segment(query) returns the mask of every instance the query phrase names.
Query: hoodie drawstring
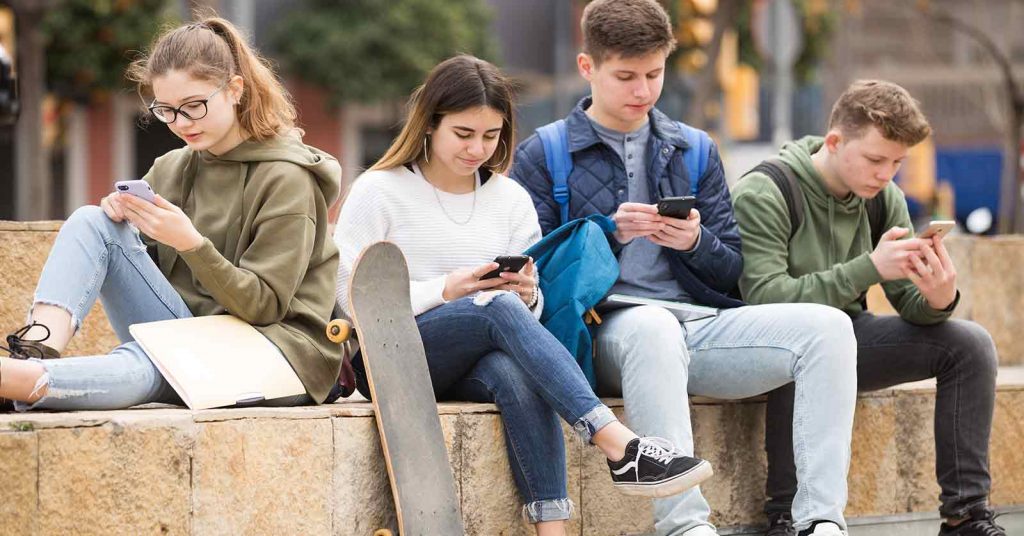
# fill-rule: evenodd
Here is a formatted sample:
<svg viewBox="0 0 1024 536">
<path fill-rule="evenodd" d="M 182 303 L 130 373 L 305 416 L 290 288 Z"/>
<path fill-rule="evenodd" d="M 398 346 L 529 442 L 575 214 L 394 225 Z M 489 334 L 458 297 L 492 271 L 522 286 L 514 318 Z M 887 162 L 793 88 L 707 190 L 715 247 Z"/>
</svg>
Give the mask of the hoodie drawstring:
<svg viewBox="0 0 1024 536">
<path fill-rule="evenodd" d="M 835 201 L 831 195 L 827 196 L 828 204 L 828 227 L 829 241 L 828 256 L 829 254 L 828 262 L 828 266 L 833 266 L 837 257 L 835 250 L 835 237 L 834 233 L 835 229 L 834 214 L 834 205 Z"/>
</svg>

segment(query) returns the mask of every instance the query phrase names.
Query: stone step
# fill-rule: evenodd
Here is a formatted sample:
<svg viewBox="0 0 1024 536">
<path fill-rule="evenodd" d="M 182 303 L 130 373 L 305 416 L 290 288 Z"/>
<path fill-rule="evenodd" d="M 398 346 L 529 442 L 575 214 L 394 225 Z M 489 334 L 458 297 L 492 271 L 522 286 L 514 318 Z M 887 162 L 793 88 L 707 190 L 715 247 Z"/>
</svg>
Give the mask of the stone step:
<svg viewBox="0 0 1024 536">
<path fill-rule="evenodd" d="M 0 414 L 0 473 L 4 487 L 0 507 L 0 535 L 101 534 L 312 534 L 367 535 L 377 528 L 395 526 L 392 502 L 371 404 L 354 400 L 320 407 L 191 411 L 163 406 L 106 412 Z M 934 482 L 932 420 L 935 389 L 925 384 L 913 384 L 862 395 L 858 402 L 850 477 L 849 517 L 885 519 L 908 514 L 934 515 L 939 490 Z M 519 515 L 519 501 L 509 468 L 499 415 L 491 404 L 441 403 L 439 410 L 468 533 L 473 535 L 532 534 Z M 727 530 L 760 525 L 765 473 L 763 400 L 722 401 L 695 398 L 693 408 L 697 453 L 713 462 L 717 474 L 703 489 L 714 509 L 713 521 Z M 565 427 L 570 496 L 579 508 L 568 533 L 575 535 L 642 534 L 653 530 L 650 500 L 624 497 L 613 490 L 600 452 L 580 444 Z M 1000 507 L 1021 507 L 1024 497 L 1024 368 L 1000 370 L 992 448 L 993 504 Z M 606 400 L 621 415 L 621 400 Z"/>
<path fill-rule="evenodd" d="M 884 516 L 870 516 L 847 519 L 849 536 L 935 536 L 942 520 L 937 512 L 927 513 L 922 512 Z M 997 518 L 996 523 L 1004 528 L 1009 535 L 1024 534 L 1024 507 L 1017 506 L 995 508 Z M 764 527 L 743 527 L 734 529 L 726 529 L 719 532 L 724 536 L 764 536 Z"/>
</svg>

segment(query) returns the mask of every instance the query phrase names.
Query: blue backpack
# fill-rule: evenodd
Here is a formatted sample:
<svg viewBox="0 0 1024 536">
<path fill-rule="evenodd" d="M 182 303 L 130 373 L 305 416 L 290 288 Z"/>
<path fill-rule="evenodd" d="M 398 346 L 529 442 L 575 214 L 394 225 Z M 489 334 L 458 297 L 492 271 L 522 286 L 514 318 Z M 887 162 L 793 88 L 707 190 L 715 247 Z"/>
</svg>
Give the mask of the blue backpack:
<svg viewBox="0 0 1024 536">
<path fill-rule="evenodd" d="M 592 387 L 596 389 L 596 379 L 593 366 L 592 337 L 584 317 L 606 294 L 619 277 L 619 265 L 610 247 L 606 233 L 615 232 L 614 220 L 602 215 L 592 215 L 566 223 L 544 237 L 524 253 L 533 257 L 540 275 L 539 286 L 544 295 L 544 305 L 540 321 L 567 349 L 573 355 Z"/>
<path fill-rule="evenodd" d="M 536 129 L 544 149 L 546 164 L 553 181 L 553 196 L 560 209 L 560 222 L 565 225 L 569 218 L 569 188 L 567 182 L 573 168 L 572 157 L 568 149 L 568 134 L 564 118 Z M 712 141 L 707 133 L 681 122 L 677 122 L 690 149 L 684 153 L 684 161 L 689 175 L 691 187 L 690 195 L 697 196 L 699 182 L 707 168 L 708 158 Z"/>
</svg>

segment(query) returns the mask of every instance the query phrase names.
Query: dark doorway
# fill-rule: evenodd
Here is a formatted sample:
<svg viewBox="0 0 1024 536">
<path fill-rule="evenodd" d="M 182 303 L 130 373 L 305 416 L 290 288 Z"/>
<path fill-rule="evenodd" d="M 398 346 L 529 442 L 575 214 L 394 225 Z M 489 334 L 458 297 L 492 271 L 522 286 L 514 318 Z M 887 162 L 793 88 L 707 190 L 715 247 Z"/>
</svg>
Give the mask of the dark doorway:
<svg viewBox="0 0 1024 536">
<path fill-rule="evenodd" d="M 14 167 L 15 145 L 14 126 L 0 127 L 0 220 L 10 220 L 14 218 L 15 182 L 15 172 Z"/>
<path fill-rule="evenodd" d="M 149 171 L 155 159 L 174 149 L 184 146 L 184 142 L 173 134 L 167 126 L 153 121 L 142 123 L 141 117 L 136 119 L 135 146 L 135 178 L 141 178 Z"/>
<path fill-rule="evenodd" d="M 361 129 L 363 148 L 361 157 L 360 168 L 363 169 L 370 167 L 382 157 L 400 131 L 400 125 L 367 125 Z"/>
</svg>

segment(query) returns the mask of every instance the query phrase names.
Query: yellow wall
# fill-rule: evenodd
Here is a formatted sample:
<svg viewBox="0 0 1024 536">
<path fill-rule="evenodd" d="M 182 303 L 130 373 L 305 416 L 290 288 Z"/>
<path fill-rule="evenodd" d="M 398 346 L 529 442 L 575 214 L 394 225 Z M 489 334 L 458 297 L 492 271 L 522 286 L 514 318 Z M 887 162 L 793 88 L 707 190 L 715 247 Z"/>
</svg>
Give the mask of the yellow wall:
<svg viewBox="0 0 1024 536">
<path fill-rule="evenodd" d="M 14 20 L 13 11 L 9 8 L 0 6 L 0 44 L 4 47 L 11 58 L 16 58 L 14 27 Z"/>
</svg>

